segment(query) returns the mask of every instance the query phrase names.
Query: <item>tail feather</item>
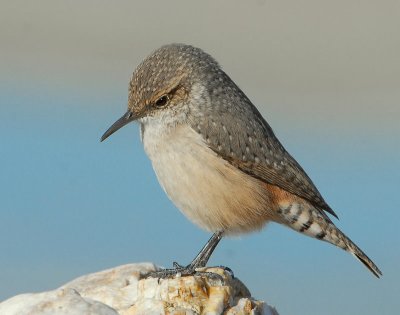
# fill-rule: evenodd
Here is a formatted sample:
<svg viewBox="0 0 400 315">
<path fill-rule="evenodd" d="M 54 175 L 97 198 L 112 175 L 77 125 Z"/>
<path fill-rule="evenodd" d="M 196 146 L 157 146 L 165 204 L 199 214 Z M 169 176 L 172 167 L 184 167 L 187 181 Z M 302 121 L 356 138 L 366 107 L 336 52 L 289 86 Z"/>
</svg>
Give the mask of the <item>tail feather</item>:
<svg viewBox="0 0 400 315">
<path fill-rule="evenodd" d="M 367 255 L 353 242 L 342 232 L 341 232 L 327 216 L 317 209 L 310 205 L 305 203 L 291 203 L 281 207 L 278 212 L 283 222 L 282 223 L 297 231 L 312 237 L 328 242 L 341 248 L 349 252 L 365 265 L 375 276 L 379 278 L 383 274 L 379 269 Z"/>
<path fill-rule="evenodd" d="M 348 238 L 342 233 L 347 239 L 349 241 L 349 245 L 347 251 L 354 255 L 357 259 L 361 262 L 378 278 L 381 278 L 379 277 L 383 275 L 381 271 L 369 257 L 356 245 Z"/>
</svg>

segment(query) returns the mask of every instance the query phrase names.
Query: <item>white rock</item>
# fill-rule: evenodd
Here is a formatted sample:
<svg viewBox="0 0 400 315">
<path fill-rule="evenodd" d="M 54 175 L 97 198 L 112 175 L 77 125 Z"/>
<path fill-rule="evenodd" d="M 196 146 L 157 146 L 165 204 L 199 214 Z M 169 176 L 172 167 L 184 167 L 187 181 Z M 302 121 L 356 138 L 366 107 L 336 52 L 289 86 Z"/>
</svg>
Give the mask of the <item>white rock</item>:
<svg viewBox="0 0 400 315">
<path fill-rule="evenodd" d="M 74 315 L 78 314 L 87 315 L 118 315 L 118 312 L 110 307 L 98 301 L 93 300 L 89 298 L 84 298 L 76 291 L 72 289 L 59 289 L 57 290 L 34 294 L 24 294 L 16 296 L 0 304 L 0 314 L 5 315 L 50 315 L 54 314 L 61 315 Z"/>
<path fill-rule="evenodd" d="M 220 280 L 196 276 L 177 277 L 170 279 L 161 279 L 149 278 L 140 280 L 140 274 L 157 269 L 154 264 L 146 263 L 125 265 L 80 277 L 53 291 L 18 295 L 0 303 L 0 315 L 118 315 L 161 314 L 225 314 L 229 315 L 244 314 L 256 314 L 277 315 L 276 310 L 261 301 L 254 300 L 247 289 L 240 280 L 231 277 L 229 273 L 220 268 L 204 268 L 204 271 L 218 273 L 224 279 L 222 284 Z"/>
</svg>

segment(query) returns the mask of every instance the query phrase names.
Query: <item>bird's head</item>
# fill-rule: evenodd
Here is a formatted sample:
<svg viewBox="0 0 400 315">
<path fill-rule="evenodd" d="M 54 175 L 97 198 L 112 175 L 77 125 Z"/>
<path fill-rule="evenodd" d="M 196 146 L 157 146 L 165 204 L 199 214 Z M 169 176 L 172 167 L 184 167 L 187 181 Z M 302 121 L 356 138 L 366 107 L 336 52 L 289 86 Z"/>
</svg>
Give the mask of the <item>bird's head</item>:
<svg viewBox="0 0 400 315">
<path fill-rule="evenodd" d="M 213 82 L 213 77 L 218 75 L 221 70 L 214 59 L 200 49 L 192 46 L 180 44 L 170 44 L 160 48 L 147 57 L 136 69 L 133 74 L 129 85 L 128 108 L 127 112 L 110 127 L 101 138 L 102 141 L 130 122 L 138 120 L 143 123 L 150 120 L 166 123 L 172 123 L 176 124 L 186 119 L 188 114 L 193 113 L 193 109 L 207 103 L 209 95 L 207 82 Z"/>
</svg>

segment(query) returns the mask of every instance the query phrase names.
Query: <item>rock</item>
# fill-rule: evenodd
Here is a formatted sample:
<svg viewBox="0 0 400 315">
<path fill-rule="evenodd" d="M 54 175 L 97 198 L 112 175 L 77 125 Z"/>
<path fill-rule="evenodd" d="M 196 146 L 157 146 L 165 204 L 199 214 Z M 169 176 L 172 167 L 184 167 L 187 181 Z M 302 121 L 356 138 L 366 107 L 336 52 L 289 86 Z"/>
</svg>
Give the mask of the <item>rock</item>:
<svg viewBox="0 0 400 315">
<path fill-rule="evenodd" d="M 177 277 L 170 279 L 158 279 L 154 278 L 140 279 L 140 274 L 158 269 L 155 265 L 147 263 L 125 265 L 80 277 L 53 291 L 18 295 L 0 303 L 0 314 L 5 315 L 125 315 L 152 314 L 226 314 L 232 315 L 259 314 L 278 315 L 277 311 L 263 302 L 252 298 L 249 291 L 241 281 L 231 276 L 228 272 L 221 268 L 205 268 L 201 271 L 213 272 L 220 275 L 221 279 L 202 276 L 193 276 Z"/>
</svg>

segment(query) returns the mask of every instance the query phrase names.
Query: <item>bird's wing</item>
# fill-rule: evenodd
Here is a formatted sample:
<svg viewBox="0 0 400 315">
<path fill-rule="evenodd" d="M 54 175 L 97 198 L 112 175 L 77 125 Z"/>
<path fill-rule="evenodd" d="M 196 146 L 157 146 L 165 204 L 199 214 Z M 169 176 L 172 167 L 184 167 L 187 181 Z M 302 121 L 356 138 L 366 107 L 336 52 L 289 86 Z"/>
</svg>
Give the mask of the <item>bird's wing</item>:
<svg viewBox="0 0 400 315">
<path fill-rule="evenodd" d="M 308 201 L 325 215 L 324 211 L 328 212 L 337 218 L 336 214 L 325 201 L 311 180 L 300 165 L 285 149 L 274 134 L 271 128 L 255 107 L 247 98 L 243 102 L 244 93 L 240 97 L 241 106 L 235 106 L 234 110 L 230 107 L 214 107 L 209 116 L 203 116 L 193 124 L 193 128 L 202 135 L 209 147 L 221 157 L 244 172 L 262 181 L 279 187 Z M 236 98 L 231 101 L 239 100 Z"/>
</svg>

